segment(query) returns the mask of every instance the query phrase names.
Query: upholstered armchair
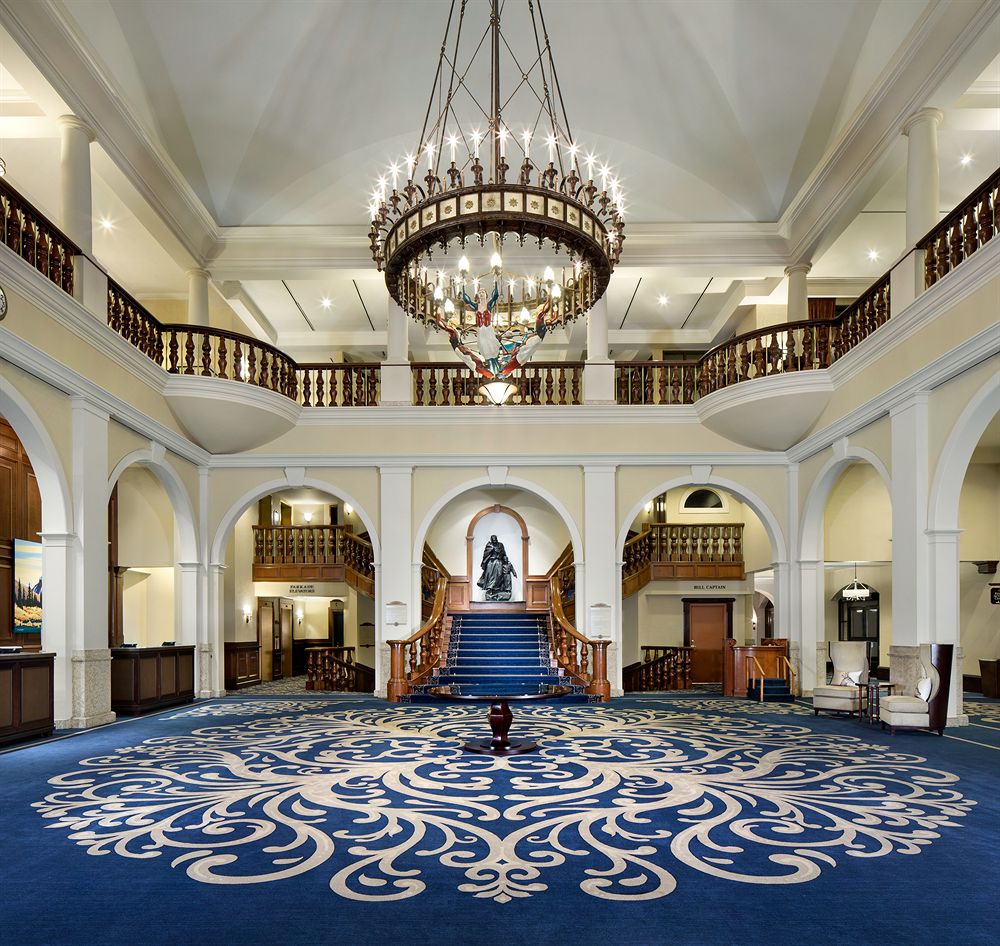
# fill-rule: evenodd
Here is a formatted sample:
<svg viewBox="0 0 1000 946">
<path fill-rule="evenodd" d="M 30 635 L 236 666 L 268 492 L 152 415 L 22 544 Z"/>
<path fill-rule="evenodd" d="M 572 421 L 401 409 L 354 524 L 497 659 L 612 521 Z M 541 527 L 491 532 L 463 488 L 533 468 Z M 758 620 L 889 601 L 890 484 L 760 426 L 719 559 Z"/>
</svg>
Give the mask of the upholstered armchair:
<svg viewBox="0 0 1000 946">
<path fill-rule="evenodd" d="M 815 687 L 813 691 L 813 707 L 815 716 L 821 711 L 853 714 L 862 710 L 861 693 L 858 684 L 867 682 L 869 662 L 868 653 L 869 643 L 864 641 L 830 641 L 829 650 L 834 669 L 830 684 Z"/>
<path fill-rule="evenodd" d="M 918 647 L 894 647 L 890 657 L 890 682 L 893 686 L 892 694 L 884 697 L 880 700 L 879 714 L 883 729 L 888 725 L 893 733 L 898 729 L 929 729 L 942 735 L 947 721 L 947 708 L 951 677 L 953 645 L 923 644 Z"/>
</svg>

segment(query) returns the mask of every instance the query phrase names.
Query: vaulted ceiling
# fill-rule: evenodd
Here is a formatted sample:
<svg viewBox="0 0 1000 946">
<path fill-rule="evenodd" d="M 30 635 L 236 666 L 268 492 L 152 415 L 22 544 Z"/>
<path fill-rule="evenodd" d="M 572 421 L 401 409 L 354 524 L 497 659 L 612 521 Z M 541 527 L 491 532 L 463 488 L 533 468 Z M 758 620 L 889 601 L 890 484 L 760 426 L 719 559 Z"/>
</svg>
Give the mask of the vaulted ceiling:
<svg viewBox="0 0 1000 946">
<path fill-rule="evenodd" d="M 732 332 L 747 305 L 784 303 L 783 267 L 799 258 L 812 260 L 816 294 L 851 296 L 880 274 L 902 249 L 905 145 L 898 132 L 902 117 L 926 103 L 947 109 L 941 136 L 943 211 L 1000 162 L 1000 14 L 995 0 L 629 0 L 544 0 L 545 17 L 574 136 L 618 168 L 628 195 L 630 239 L 608 293 L 612 343 L 620 357 L 665 348 L 702 348 Z M 95 124 L 95 213 L 115 220 L 115 229 L 95 232 L 95 253 L 112 272 L 145 299 L 183 294 L 185 265 L 208 266 L 221 293 L 251 328 L 301 357 L 337 348 L 362 355 L 383 345 L 387 293 L 366 257 L 366 199 L 375 176 L 417 144 L 450 1 L 425 0 L 0 0 L 0 61 L 11 74 L 0 73 L 0 136 L 14 182 L 49 212 L 59 164 L 54 116 L 70 109 Z M 502 22 L 514 53 L 536 48 L 524 2 L 505 0 Z M 586 335 L 572 331 L 552 341 L 563 357 L 579 357 Z M 467 0 L 469 26 L 486 27 L 488 0 Z M 435 338 L 412 337 L 418 351 L 433 355 Z M 977 161 L 959 169 L 958 156 L 969 151 Z"/>
</svg>

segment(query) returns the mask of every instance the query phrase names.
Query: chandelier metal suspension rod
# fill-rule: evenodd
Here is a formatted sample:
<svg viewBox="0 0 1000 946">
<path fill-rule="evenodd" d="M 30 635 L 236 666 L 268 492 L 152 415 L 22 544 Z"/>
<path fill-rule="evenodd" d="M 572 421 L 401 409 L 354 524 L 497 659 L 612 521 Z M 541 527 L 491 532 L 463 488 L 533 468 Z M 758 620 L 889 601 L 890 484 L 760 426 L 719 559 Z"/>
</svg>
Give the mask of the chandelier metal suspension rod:
<svg viewBox="0 0 1000 946">
<path fill-rule="evenodd" d="M 543 34 L 545 42 L 545 47 L 550 63 L 550 69 L 553 79 L 554 85 L 560 108 L 562 112 L 565 125 L 565 132 L 570 142 L 574 141 L 559 82 L 552 54 L 550 42 L 546 27 L 542 5 L 542 0 L 538 0 L 538 4 L 539 18 L 542 25 Z"/>
<path fill-rule="evenodd" d="M 434 101 L 434 90 L 438 85 L 443 63 L 445 59 L 447 41 L 454 11 L 455 0 L 451 0 L 447 22 L 434 79 L 432 85 L 427 108 L 418 143 L 414 153 L 417 161 L 425 141 L 425 136 Z"/>
<path fill-rule="evenodd" d="M 443 111 L 444 119 L 440 121 L 440 125 L 438 139 L 437 158 L 434 171 L 435 176 L 440 176 L 440 164 L 444 150 L 445 127 L 447 123 L 447 117 L 450 111 L 454 116 L 453 106 L 452 106 L 456 73 L 454 65 L 452 63 L 449 79 L 448 92 Z M 457 58 L 461 37 L 467 0 L 461 0 L 458 23 L 456 33 L 453 56 L 453 61 L 457 63 Z M 444 46 L 442 54 L 444 56 Z"/>
<path fill-rule="evenodd" d="M 491 4 L 491 96 L 490 111 L 493 136 L 491 152 L 492 160 L 491 176 L 493 180 L 498 180 L 498 170 L 500 162 L 500 46 L 499 42 L 500 30 L 500 12 L 498 0 L 490 0 Z"/>
<path fill-rule="evenodd" d="M 533 30 L 540 67 L 544 97 L 550 124 L 553 134 L 557 134 L 560 130 L 557 118 L 555 114 L 549 83 L 544 64 L 545 52 L 539 38 L 538 25 L 535 14 L 534 0 L 528 0 L 528 7 L 531 17 Z M 565 172 L 563 165 L 561 149 L 556 148 L 556 159 L 560 176 L 564 176 Z M 565 133 L 568 139 L 568 128 Z M 549 58 L 551 63 L 551 52 Z"/>
</svg>

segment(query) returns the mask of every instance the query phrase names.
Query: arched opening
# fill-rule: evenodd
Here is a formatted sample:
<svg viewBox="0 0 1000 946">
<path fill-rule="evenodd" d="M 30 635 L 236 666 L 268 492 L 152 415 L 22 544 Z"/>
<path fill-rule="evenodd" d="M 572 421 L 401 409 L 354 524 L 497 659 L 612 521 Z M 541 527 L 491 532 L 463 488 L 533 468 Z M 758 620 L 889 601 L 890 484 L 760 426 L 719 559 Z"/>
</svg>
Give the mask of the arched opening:
<svg viewBox="0 0 1000 946">
<path fill-rule="evenodd" d="M 623 688 L 627 689 L 686 688 L 692 684 L 724 685 L 728 649 L 736 645 L 753 645 L 775 634 L 775 563 L 784 561 L 783 544 L 772 515 L 758 500 L 713 483 L 710 487 L 671 482 L 645 499 L 634 512 L 622 538 L 622 639 Z M 651 675 L 638 672 L 651 662 L 661 662 L 671 672 Z"/>
<path fill-rule="evenodd" d="M 241 500 L 225 515 L 213 545 L 213 558 L 222 568 L 220 615 L 225 688 L 230 691 L 260 686 L 283 692 L 318 690 L 374 691 L 375 681 L 376 572 L 378 543 L 366 514 L 349 498 L 315 482 L 292 487 L 286 483 L 267 484 Z"/>
<path fill-rule="evenodd" d="M 824 503 L 822 525 L 822 572 L 823 592 L 822 633 L 817 635 L 817 680 L 825 684 L 825 671 L 832 668 L 828 660 L 829 642 L 838 640 L 863 641 L 869 645 L 869 659 L 872 670 L 887 665 L 892 635 L 892 510 L 890 494 L 879 470 L 865 461 L 845 463 L 837 473 Z"/>
</svg>

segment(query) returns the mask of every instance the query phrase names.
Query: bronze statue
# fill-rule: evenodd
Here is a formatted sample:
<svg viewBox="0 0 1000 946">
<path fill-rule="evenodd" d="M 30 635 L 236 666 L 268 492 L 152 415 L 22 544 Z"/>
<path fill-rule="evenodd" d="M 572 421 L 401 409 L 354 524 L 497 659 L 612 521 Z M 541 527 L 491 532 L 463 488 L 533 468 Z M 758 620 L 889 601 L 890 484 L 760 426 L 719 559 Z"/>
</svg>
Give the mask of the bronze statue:
<svg viewBox="0 0 1000 946">
<path fill-rule="evenodd" d="M 496 535 L 491 535 L 484 549 L 481 565 L 482 573 L 476 585 L 483 589 L 486 601 L 510 601 L 512 593 L 512 576 L 516 576 L 516 572 L 509 560 L 503 543 L 499 541 Z"/>
</svg>

